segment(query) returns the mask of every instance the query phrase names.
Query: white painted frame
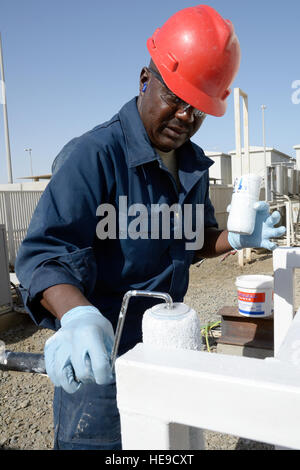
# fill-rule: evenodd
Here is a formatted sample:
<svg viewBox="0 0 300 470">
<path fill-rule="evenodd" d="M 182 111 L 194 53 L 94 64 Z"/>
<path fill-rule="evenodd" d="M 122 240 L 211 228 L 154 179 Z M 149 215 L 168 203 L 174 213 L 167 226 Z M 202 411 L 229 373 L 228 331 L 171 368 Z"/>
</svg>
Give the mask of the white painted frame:
<svg viewBox="0 0 300 470">
<path fill-rule="evenodd" d="M 117 398 L 121 419 L 123 449 L 169 450 L 202 449 L 201 428 L 294 449 L 300 449 L 300 310 L 294 318 L 293 283 L 294 269 L 300 268 L 300 248 L 278 248 L 274 254 L 274 279 L 275 283 L 274 314 L 275 358 L 259 359 L 202 352 L 179 350 L 157 350 L 145 344 L 140 344 L 116 360 Z"/>
</svg>

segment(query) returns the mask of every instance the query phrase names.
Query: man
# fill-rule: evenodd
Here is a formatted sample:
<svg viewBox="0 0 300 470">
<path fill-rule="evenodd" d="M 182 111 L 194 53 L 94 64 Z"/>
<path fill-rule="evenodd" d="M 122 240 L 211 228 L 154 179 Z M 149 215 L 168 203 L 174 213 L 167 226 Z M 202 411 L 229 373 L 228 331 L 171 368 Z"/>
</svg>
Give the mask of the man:
<svg viewBox="0 0 300 470">
<path fill-rule="evenodd" d="M 174 301 L 181 302 L 187 290 L 189 266 L 200 258 L 217 256 L 235 249 L 254 246 L 275 247 L 269 239 L 283 234 L 285 228 L 273 229 L 280 214 L 269 216 L 268 207 L 258 206 L 254 235 L 243 236 L 218 230 L 209 196 L 208 168 L 213 164 L 190 139 L 201 126 L 207 114 L 222 116 L 226 109 L 226 98 L 239 66 L 240 48 L 232 25 L 209 6 L 197 6 L 175 13 L 147 42 L 151 63 L 141 71 L 139 96 L 128 103 L 112 119 L 68 143 L 54 161 L 53 176 L 42 197 L 32 219 L 26 238 L 21 246 L 16 264 L 16 271 L 22 285 L 24 302 L 35 323 L 58 330 L 45 344 L 45 357 L 47 372 L 55 386 L 54 407 L 55 449 L 121 449 L 120 426 L 115 394 L 115 382 L 110 368 L 109 357 L 114 339 L 114 333 L 123 296 L 128 290 L 139 289 L 169 293 Z M 193 208 L 193 220 L 197 220 L 196 207 L 204 207 L 203 223 L 194 233 L 204 232 L 203 248 L 187 249 L 187 235 L 175 236 L 176 213 L 170 222 L 170 237 L 163 237 L 161 232 L 151 237 L 149 222 L 151 211 L 140 220 L 143 230 L 137 238 L 132 227 L 134 213 L 131 208 L 141 204 L 148 209 L 161 205 Z M 134 297 L 129 306 L 119 350 L 121 355 L 141 340 L 142 312 L 158 301 Z M 117 216 L 115 227 L 104 237 L 101 215 L 112 206 Z"/>
</svg>

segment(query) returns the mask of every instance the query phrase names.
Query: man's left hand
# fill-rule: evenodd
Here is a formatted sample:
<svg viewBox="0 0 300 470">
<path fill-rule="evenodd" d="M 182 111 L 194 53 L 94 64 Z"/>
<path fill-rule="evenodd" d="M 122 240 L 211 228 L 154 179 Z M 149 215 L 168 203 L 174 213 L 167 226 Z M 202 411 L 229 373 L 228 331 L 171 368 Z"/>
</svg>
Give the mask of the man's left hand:
<svg viewBox="0 0 300 470">
<path fill-rule="evenodd" d="M 237 233 L 229 232 L 228 235 L 228 241 L 234 250 L 239 250 L 245 248 L 263 248 L 272 251 L 277 247 L 276 243 L 270 241 L 270 239 L 278 238 L 285 234 L 286 228 L 282 226 L 275 228 L 275 226 L 280 222 L 281 216 L 279 212 L 275 210 L 270 216 L 270 207 L 268 203 L 264 202 L 258 202 L 255 206 L 255 210 L 257 211 L 254 232 L 250 235 L 241 235 Z"/>
</svg>

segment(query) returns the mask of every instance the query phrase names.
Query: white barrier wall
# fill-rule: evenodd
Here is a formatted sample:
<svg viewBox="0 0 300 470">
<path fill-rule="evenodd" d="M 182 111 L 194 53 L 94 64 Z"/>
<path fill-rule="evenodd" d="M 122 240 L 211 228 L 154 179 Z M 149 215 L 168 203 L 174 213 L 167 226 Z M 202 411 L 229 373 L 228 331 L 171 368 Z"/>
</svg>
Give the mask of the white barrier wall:
<svg viewBox="0 0 300 470">
<path fill-rule="evenodd" d="M 300 309 L 295 318 L 293 310 L 293 270 L 300 267 L 300 248 L 278 248 L 274 254 L 274 276 L 275 284 L 274 307 L 274 332 L 276 348 L 275 358 L 260 359 L 182 350 L 159 350 L 144 344 L 139 344 L 133 349 L 116 360 L 117 400 L 121 418 L 123 450 L 143 449 L 147 450 L 177 450 L 201 448 L 201 439 L 197 438 L 198 448 L 191 438 L 193 429 L 206 429 L 294 449 L 300 449 Z"/>
<path fill-rule="evenodd" d="M 4 184 L 0 184 L 0 192 L 5 191 L 44 191 L 50 180 L 49 178 L 49 180 L 33 181 L 20 183 Z"/>
</svg>

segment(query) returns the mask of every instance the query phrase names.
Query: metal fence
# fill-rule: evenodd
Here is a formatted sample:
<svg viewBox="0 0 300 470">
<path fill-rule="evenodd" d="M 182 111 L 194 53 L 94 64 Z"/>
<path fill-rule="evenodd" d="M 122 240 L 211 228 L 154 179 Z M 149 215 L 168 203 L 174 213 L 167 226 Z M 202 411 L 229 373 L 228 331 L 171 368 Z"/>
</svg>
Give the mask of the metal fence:
<svg viewBox="0 0 300 470">
<path fill-rule="evenodd" d="M 9 262 L 11 266 L 14 266 L 17 253 L 21 243 L 25 236 L 34 211 L 41 196 L 44 191 L 0 191 L 0 224 L 5 224 L 7 235 L 7 241 L 9 256 Z"/>
</svg>

